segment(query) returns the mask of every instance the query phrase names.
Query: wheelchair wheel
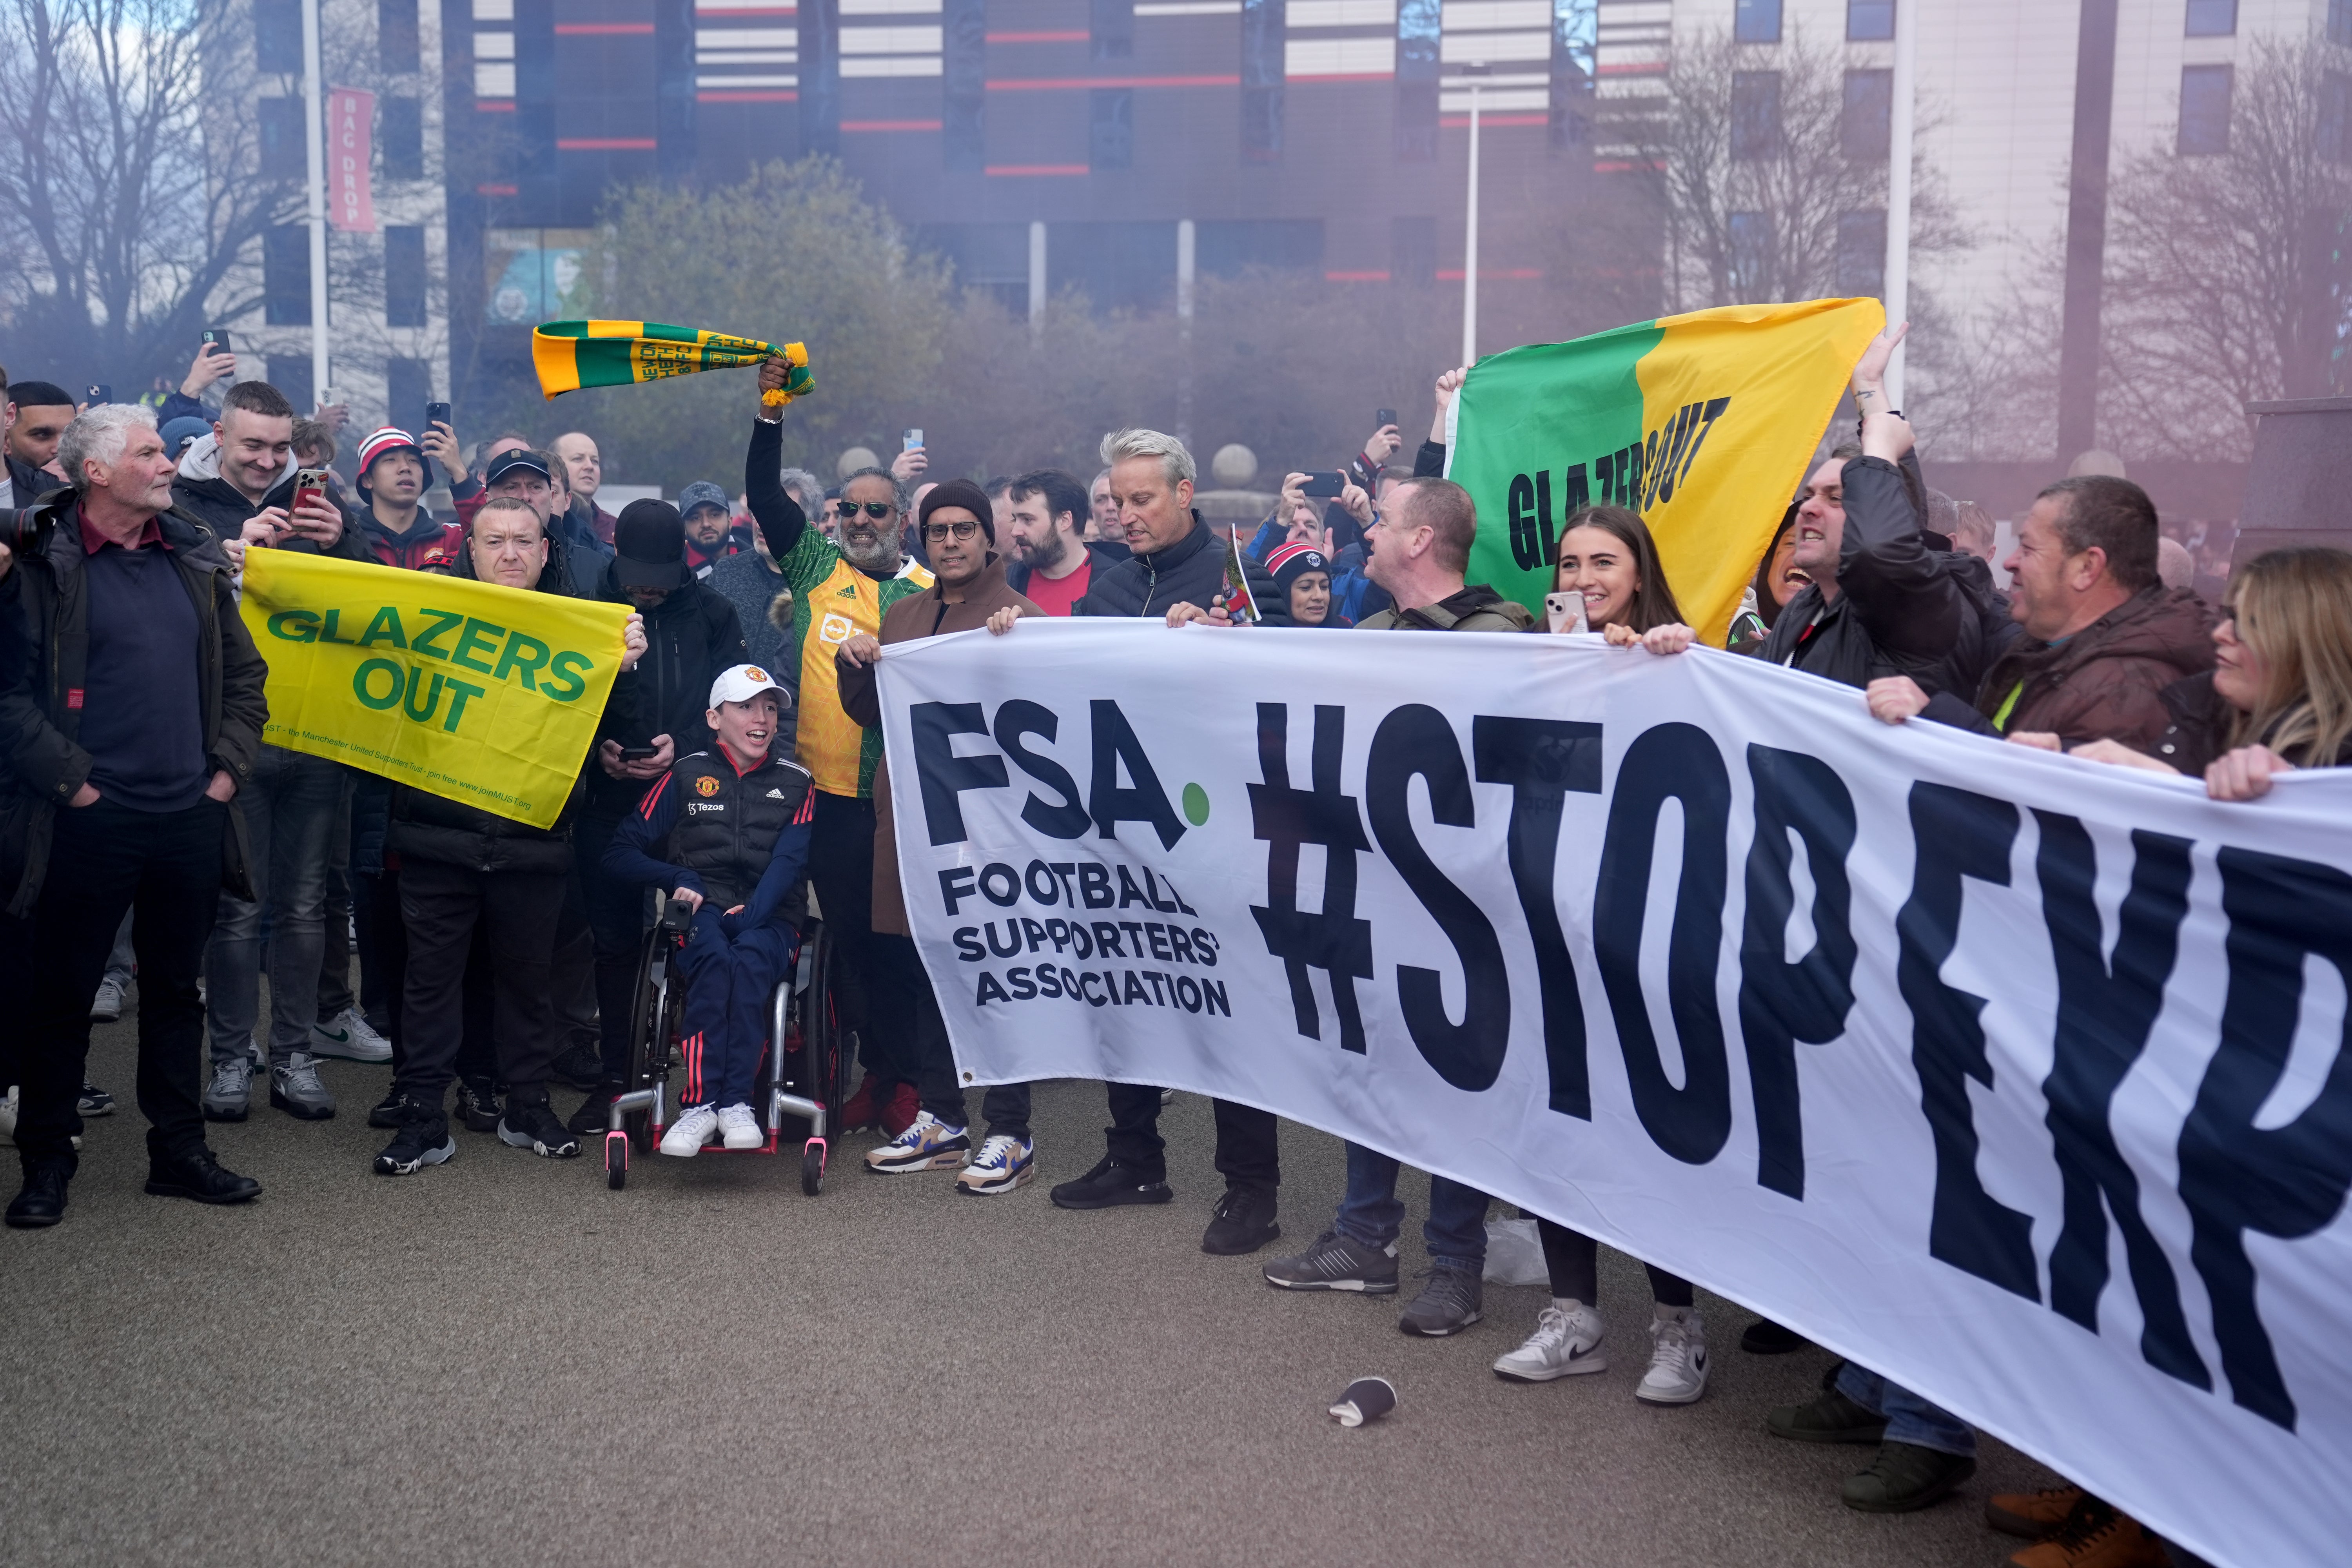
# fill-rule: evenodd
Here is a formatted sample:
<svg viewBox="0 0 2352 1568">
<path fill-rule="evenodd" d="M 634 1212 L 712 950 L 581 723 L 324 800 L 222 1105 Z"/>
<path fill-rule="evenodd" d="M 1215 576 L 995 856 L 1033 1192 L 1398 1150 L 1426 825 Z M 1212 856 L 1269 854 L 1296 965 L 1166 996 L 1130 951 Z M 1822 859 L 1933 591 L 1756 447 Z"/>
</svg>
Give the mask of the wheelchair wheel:
<svg viewBox="0 0 2352 1568">
<path fill-rule="evenodd" d="M 825 1163 L 825 1147 L 812 1143 L 804 1145 L 802 1157 L 801 1183 L 805 1195 L 815 1196 L 821 1194 Z"/>
<path fill-rule="evenodd" d="M 857 1078 L 854 1037 L 841 1026 L 838 1010 L 833 998 L 836 950 L 826 929 L 820 924 L 814 939 L 810 984 L 803 996 L 803 1035 L 807 1047 L 811 1090 L 833 1112 L 837 1113 L 855 1091 Z M 836 1121 L 829 1125 L 828 1133 L 837 1138 L 841 1130 Z"/>
<path fill-rule="evenodd" d="M 667 1079 L 682 1022 L 685 987 L 677 983 L 671 965 L 675 941 L 657 929 L 648 936 L 645 958 L 640 967 L 632 1014 L 631 1045 L 625 1086 L 634 1091 Z M 653 1142 L 652 1116 L 646 1110 L 624 1112 L 623 1128 L 637 1152 L 651 1152 Z"/>
<path fill-rule="evenodd" d="M 629 1158 L 629 1137 L 614 1137 L 608 1134 L 604 1141 L 607 1181 L 610 1190 L 619 1191 L 625 1187 Z"/>
</svg>

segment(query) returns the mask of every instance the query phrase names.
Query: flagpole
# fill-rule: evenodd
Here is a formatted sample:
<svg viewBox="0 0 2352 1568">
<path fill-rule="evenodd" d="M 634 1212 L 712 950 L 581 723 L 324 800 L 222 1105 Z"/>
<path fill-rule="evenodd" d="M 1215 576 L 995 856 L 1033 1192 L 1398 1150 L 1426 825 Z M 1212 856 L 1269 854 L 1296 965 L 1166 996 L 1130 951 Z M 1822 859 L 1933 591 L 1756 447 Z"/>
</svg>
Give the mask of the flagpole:
<svg viewBox="0 0 2352 1568">
<path fill-rule="evenodd" d="M 1470 79 L 1470 96 L 1465 262 L 1465 292 L 1462 363 L 1465 366 L 1475 363 L 1476 354 L 1477 301 L 1478 286 L 1480 118 L 1479 85 L 1475 76 Z"/>
<path fill-rule="evenodd" d="M 314 405 L 331 385 L 328 337 L 327 223 L 320 0 L 302 0 L 302 20 L 308 197 L 312 385 Z"/>
<path fill-rule="evenodd" d="M 1912 202 L 1912 172 L 1916 100 L 1916 60 L 1918 0 L 1896 0 L 1895 34 L 1891 89 L 1888 205 L 1883 300 L 1890 331 L 1907 318 L 1908 259 Z M 1885 388 L 1892 407 L 1904 408 L 1905 351 L 1899 344 L 1890 360 L 1885 374 Z"/>
</svg>

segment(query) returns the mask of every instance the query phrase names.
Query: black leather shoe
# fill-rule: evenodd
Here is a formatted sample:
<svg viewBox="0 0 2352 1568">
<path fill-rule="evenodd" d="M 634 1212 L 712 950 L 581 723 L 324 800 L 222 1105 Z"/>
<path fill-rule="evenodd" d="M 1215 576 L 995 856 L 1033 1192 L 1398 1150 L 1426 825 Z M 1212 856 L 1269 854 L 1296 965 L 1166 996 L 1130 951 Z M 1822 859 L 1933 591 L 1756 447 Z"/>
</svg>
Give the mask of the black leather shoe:
<svg viewBox="0 0 2352 1568">
<path fill-rule="evenodd" d="M 66 1205 L 68 1178 L 66 1172 L 53 1165 L 40 1165 L 26 1171 L 22 1190 L 5 1209 L 5 1224 L 12 1228 L 43 1228 L 59 1224 Z"/>
<path fill-rule="evenodd" d="M 1221 1256 L 1241 1256 L 1258 1250 L 1279 1236 L 1275 1193 L 1258 1188 L 1230 1186 L 1216 1206 L 1201 1245 L 1202 1252 Z"/>
<path fill-rule="evenodd" d="M 152 1158 L 145 1191 L 153 1195 L 183 1197 L 210 1205 L 228 1205 L 247 1202 L 258 1195 L 262 1188 L 256 1180 L 226 1171 L 208 1148 L 200 1147 L 184 1155 L 168 1159 Z"/>
</svg>

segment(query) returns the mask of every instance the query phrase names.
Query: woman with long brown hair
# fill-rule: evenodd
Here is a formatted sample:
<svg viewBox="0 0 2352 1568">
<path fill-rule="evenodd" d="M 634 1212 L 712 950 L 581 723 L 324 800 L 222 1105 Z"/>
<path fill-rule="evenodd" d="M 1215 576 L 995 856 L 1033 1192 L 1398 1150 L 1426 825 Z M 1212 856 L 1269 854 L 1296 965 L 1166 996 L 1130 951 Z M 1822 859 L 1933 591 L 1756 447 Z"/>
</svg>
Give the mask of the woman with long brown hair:
<svg viewBox="0 0 2352 1568">
<path fill-rule="evenodd" d="M 2167 772 L 2202 773 L 2215 800 L 2248 800 L 2267 793 L 2275 775 L 2301 768 L 2352 765 L 2352 553 L 2325 546 L 2296 546 L 2268 552 L 2239 569 L 2231 585 L 2224 617 L 2213 629 L 2216 668 L 2165 689 L 2163 697 L 2173 721 L 2150 756 L 2109 741 L 2075 747 L 2073 755 Z"/>
<path fill-rule="evenodd" d="M 1587 630 L 1603 633 L 1613 647 L 1641 643 L 1653 653 L 1677 652 L 1687 647 L 1695 635 L 1685 624 L 1660 561 L 1654 542 L 1641 515 L 1628 509 L 1604 505 L 1585 508 L 1570 517 L 1555 547 L 1553 593 L 1583 596 Z"/>
</svg>

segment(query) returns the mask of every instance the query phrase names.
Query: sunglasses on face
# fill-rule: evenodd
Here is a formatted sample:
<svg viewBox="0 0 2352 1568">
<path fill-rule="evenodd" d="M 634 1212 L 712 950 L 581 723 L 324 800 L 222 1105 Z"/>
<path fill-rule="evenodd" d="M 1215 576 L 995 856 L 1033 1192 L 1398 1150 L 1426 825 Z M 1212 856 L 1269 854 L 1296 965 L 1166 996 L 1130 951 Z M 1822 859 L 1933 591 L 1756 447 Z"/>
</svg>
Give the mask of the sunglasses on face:
<svg viewBox="0 0 2352 1568">
<path fill-rule="evenodd" d="M 840 519 L 845 521 L 856 517 L 861 510 L 868 516 L 878 521 L 891 517 L 897 510 L 894 503 L 870 502 L 861 503 L 844 500 L 838 502 Z"/>
<path fill-rule="evenodd" d="M 923 536 L 929 541 L 943 541 L 951 533 L 957 541 L 969 541 L 979 531 L 979 524 L 974 521 L 966 520 L 945 523 L 935 522 L 925 524 Z"/>
</svg>

